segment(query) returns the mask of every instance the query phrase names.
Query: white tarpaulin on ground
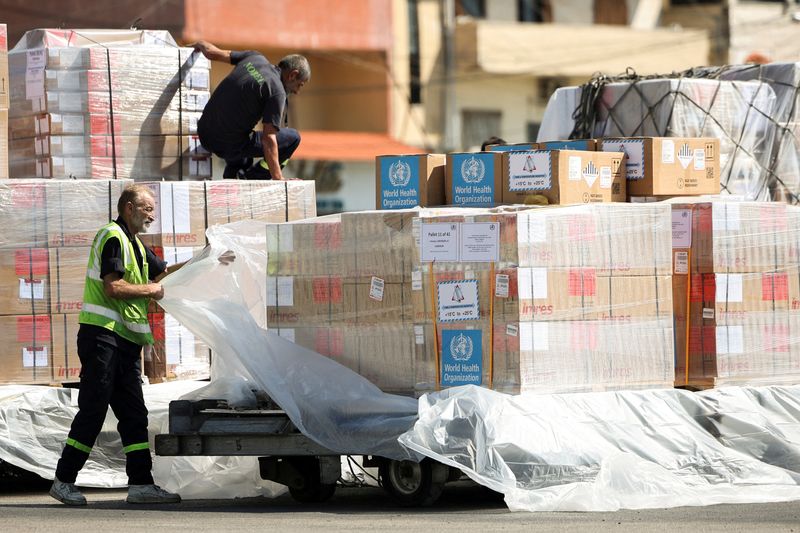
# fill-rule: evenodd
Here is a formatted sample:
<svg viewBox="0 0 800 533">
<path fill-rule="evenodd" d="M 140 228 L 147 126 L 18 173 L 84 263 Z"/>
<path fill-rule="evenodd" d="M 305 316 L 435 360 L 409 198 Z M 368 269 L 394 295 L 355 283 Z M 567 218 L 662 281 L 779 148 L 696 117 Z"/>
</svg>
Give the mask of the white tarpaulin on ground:
<svg viewBox="0 0 800 533">
<path fill-rule="evenodd" d="M 471 386 L 449 389 L 417 400 L 385 394 L 348 369 L 262 329 L 264 291 L 260 284 L 267 270 L 263 225 L 242 222 L 210 229 L 211 252 L 166 279 L 163 307 L 214 349 L 216 356 L 212 376 L 213 396 L 227 394 L 226 388 L 241 392 L 241 386 L 225 387 L 235 374 L 247 379 L 253 387 L 265 390 L 284 409 L 298 428 L 322 445 L 341 452 L 377 454 L 392 457 L 427 456 L 458 467 L 480 483 L 504 493 L 513 510 L 566 510 L 607 511 L 622 508 L 659 508 L 687 505 L 800 500 L 800 387 L 731 388 L 696 394 L 675 390 L 575 394 L 510 396 Z M 157 459 L 156 480 L 187 497 L 229 497 L 253 494 L 257 472 L 256 462 L 231 465 L 228 459 Z M 24 467 L 48 455 L 38 472 L 52 472 L 70 420 L 60 408 L 47 406 L 28 416 L 21 432 L 12 408 L 0 403 L 0 458 Z M 57 430 L 50 428 L 50 444 L 20 436 L 51 424 L 49 412 L 62 418 Z M 234 265 L 221 265 L 216 258 L 228 248 L 236 253 Z M 213 376 L 225 376 L 228 383 L 215 384 Z M 201 389 L 187 396 L 209 395 Z M 39 454 L 36 447 L 47 447 L 47 454 Z"/>
</svg>

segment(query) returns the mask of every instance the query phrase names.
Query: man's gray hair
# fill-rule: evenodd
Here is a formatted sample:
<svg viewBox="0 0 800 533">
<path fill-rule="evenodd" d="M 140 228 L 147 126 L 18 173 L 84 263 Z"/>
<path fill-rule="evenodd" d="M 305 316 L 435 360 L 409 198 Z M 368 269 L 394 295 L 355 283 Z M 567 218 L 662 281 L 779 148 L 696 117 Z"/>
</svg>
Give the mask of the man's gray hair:
<svg viewBox="0 0 800 533">
<path fill-rule="evenodd" d="M 282 58 L 278 64 L 278 67 L 284 72 L 289 72 L 293 70 L 297 70 L 300 76 L 301 80 L 306 81 L 310 80 L 311 72 L 309 62 L 304 56 L 297 54 L 291 54 Z"/>
</svg>

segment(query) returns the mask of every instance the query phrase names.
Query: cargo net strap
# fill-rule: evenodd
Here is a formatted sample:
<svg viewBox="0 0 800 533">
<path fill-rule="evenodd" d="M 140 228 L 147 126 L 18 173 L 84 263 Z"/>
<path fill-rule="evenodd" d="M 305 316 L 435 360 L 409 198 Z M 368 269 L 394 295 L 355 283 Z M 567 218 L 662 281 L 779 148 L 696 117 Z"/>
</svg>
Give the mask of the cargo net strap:
<svg viewBox="0 0 800 533">
<path fill-rule="evenodd" d="M 631 67 L 617 77 L 597 73 L 585 84 L 580 86 L 580 95 L 572 116 L 575 125 L 568 138 L 655 136 L 694 137 L 700 136 L 719 137 L 721 144 L 721 192 L 743 195 L 750 200 L 774 200 L 800 204 L 800 81 L 800 62 L 793 66 L 796 73 L 790 81 L 776 79 L 769 65 L 745 65 L 717 67 L 700 67 L 665 75 L 638 75 Z M 695 100 L 685 81 L 697 79 L 719 80 L 727 85 L 747 108 L 736 113 L 736 120 L 729 120 L 714 112 L 715 103 L 721 106 L 718 112 L 731 111 L 720 95 L 722 83 L 716 85 L 709 96 L 707 89 L 701 92 L 704 102 Z M 652 102 L 643 90 L 642 83 L 650 80 L 678 80 L 671 87 Z M 607 95 L 607 85 L 627 83 L 618 95 Z M 684 120 L 687 108 L 698 120 L 695 128 Z M 771 91 L 776 95 L 774 106 L 764 105 L 765 99 L 772 96 L 764 91 Z M 745 82 L 761 82 L 765 84 L 753 91 Z M 636 108 L 642 109 L 640 116 L 631 122 L 630 117 Z M 753 125 L 764 128 L 763 134 L 754 135 Z M 793 64 L 780 64 L 784 68 L 791 68 Z M 735 122 L 737 127 L 729 127 Z"/>
<path fill-rule="evenodd" d="M 156 36 L 151 36 L 152 43 L 174 48 L 177 52 L 178 66 L 176 75 L 177 81 L 177 88 L 172 92 L 167 85 L 157 108 L 152 110 L 156 116 L 160 116 L 169 109 L 169 103 L 177 91 L 178 95 L 178 180 L 183 181 L 183 94 L 184 70 L 190 69 L 194 63 L 194 54 L 191 54 L 184 64 L 181 60 L 181 48 L 172 42 Z M 89 36 L 78 31 L 70 30 L 66 45 L 72 45 L 74 35 L 80 37 L 104 49 L 106 53 L 106 66 L 109 104 L 108 109 L 110 126 L 112 161 L 112 176 L 114 180 L 118 177 L 116 145 L 117 135 L 114 117 L 114 99 L 111 63 L 111 47 L 95 40 Z"/>
</svg>

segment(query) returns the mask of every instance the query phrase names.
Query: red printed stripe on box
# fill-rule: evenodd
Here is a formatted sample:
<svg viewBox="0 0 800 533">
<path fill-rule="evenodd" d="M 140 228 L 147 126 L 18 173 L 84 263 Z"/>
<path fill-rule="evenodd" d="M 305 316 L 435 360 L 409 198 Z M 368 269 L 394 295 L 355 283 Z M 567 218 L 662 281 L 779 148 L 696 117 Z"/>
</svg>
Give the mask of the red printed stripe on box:
<svg viewBox="0 0 800 533">
<path fill-rule="evenodd" d="M 762 301 L 788 301 L 788 273 L 766 273 L 762 275 Z"/>
<path fill-rule="evenodd" d="M 234 182 L 232 183 L 207 183 L 209 207 L 219 208 L 224 207 L 239 207 L 241 204 L 242 191 L 246 185 Z"/>
<path fill-rule="evenodd" d="M 94 157 L 111 157 L 115 155 L 120 158 L 122 151 L 122 141 L 121 137 L 108 135 L 110 136 L 92 136 L 90 141 L 91 143 L 91 155 Z"/>
<path fill-rule="evenodd" d="M 762 325 L 762 350 L 770 352 L 789 353 L 789 328 L 787 324 Z"/>
<path fill-rule="evenodd" d="M 148 313 L 148 319 L 154 339 L 154 340 L 159 341 L 165 340 L 165 317 L 164 313 Z"/>
<path fill-rule="evenodd" d="M 587 241 L 595 240 L 596 235 L 595 222 L 592 215 L 574 215 L 569 217 L 567 221 L 568 229 L 568 233 L 570 240 Z"/>
<path fill-rule="evenodd" d="M 49 262 L 47 249 L 41 248 L 32 248 L 28 249 L 16 250 L 14 259 L 15 273 L 18 276 L 29 277 L 33 276 L 38 277 L 46 276 L 49 271 Z"/>
<path fill-rule="evenodd" d="M 576 350 L 588 350 L 592 351 L 596 350 L 598 342 L 597 324 L 581 323 L 575 323 L 571 325 L 571 349 Z"/>
<path fill-rule="evenodd" d="M 312 282 L 312 293 L 314 303 L 341 303 L 343 294 L 341 277 L 326 277 L 315 277 Z"/>
<path fill-rule="evenodd" d="M 17 317 L 17 342 L 24 343 L 44 343 L 51 341 L 50 315 L 38 315 L 36 316 L 23 316 Z"/>
<path fill-rule="evenodd" d="M 344 341 L 343 332 L 338 329 L 317 329 L 315 337 L 315 350 L 316 352 L 329 357 L 342 357 L 344 349 Z"/>
<path fill-rule="evenodd" d="M 314 240 L 316 248 L 325 249 L 340 249 L 342 241 L 341 230 L 341 225 L 337 223 L 326 223 L 324 224 L 316 224 L 314 228 Z"/>
<path fill-rule="evenodd" d="M 33 184 L 9 184 L 11 187 L 11 205 L 14 207 L 22 207 L 35 208 L 44 207 L 45 192 L 43 185 Z"/>
<path fill-rule="evenodd" d="M 111 123 L 109 115 L 105 112 L 96 112 L 98 113 L 93 113 L 89 116 L 90 132 L 93 135 L 111 135 L 112 133 Z M 114 134 L 121 134 L 121 123 L 119 117 L 115 116 L 114 123 Z"/>
<path fill-rule="evenodd" d="M 596 292 L 596 273 L 594 268 L 584 268 L 582 269 L 571 269 L 569 272 L 568 286 L 569 296 L 595 296 Z"/>
</svg>

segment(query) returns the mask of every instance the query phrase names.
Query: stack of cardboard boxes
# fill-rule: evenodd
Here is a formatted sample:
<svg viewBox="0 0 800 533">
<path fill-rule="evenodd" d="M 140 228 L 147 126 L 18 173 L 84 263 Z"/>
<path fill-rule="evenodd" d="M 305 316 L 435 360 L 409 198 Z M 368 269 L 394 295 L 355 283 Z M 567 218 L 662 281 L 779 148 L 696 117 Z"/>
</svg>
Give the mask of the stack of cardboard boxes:
<svg viewBox="0 0 800 533">
<path fill-rule="evenodd" d="M 80 366 L 76 351 L 76 336 L 90 246 L 98 228 L 117 216 L 117 200 L 129 180 L 75 180 L 22 179 L 0 181 L 0 337 L 8 346 L 0 355 L 0 383 L 61 383 L 78 381 Z M 142 234 L 142 240 L 170 263 L 186 260 L 205 245 L 205 228 L 210 225 L 249 218 L 271 222 L 315 216 L 314 182 L 145 182 L 155 193 L 157 208 L 157 223 L 151 226 L 151 234 Z M 209 350 L 175 321 L 154 305 L 150 321 L 157 343 L 146 353 L 145 370 L 151 380 L 206 377 L 209 370 Z"/>
<path fill-rule="evenodd" d="M 6 24 L 0 24 L 0 179 L 9 177 L 8 166 L 8 149 L 9 131 L 8 127 L 9 111 L 9 96 L 8 89 L 9 85 L 8 64 L 8 51 L 7 28 Z"/>
<path fill-rule="evenodd" d="M 430 209 L 349 213 L 297 223 L 268 226 L 267 326 L 273 331 L 346 365 L 387 391 L 417 395 L 448 386 L 476 384 L 508 392 L 556 392 L 672 385 L 673 373 L 669 206 L 591 205 L 501 212 L 484 209 Z"/>
<path fill-rule="evenodd" d="M 211 155 L 202 148 L 196 136 L 197 120 L 209 96 L 209 61 L 190 49 L 177 47 L 168 33 L 161 31 L 127 31 L 111 32 L 60 30 L 36 30 L 27 33 L 9 55 L 11 108 L 10 135 L 11 175 L 16 178 L 49 177 L 160 179 L 203 179 L 211 176 Z"/>
<path fill-rule="evenodd" d="M 692 203 L 673 203 L 673 216 L 676 229 L 674 243 L 674 293 L 676 328 L 676 384 L 700 388 L 723 385 L 793 384 L 800 376 L 800 315 L 799 236 L 800 208 L 778 203 L 703 201 Z"/>
<path fill-rule="evenodd" d="M 128 180 L 105 181 L 85 180 L 70 181 L 6 180 L 0 183 L 0 245 L 3 251 L 0 260 L 0 277 L 3 281 L 0 302 L 0 336 L 9 348 L 1 353 L 0 378 L 3 382 L 44 383 L 77 381 L 80 365 L 76 352 L 75 338 L 83 291 L 83 284 L 90 245 L 96 231 L 116 210 L 116 200 Z"/>
</svg>

